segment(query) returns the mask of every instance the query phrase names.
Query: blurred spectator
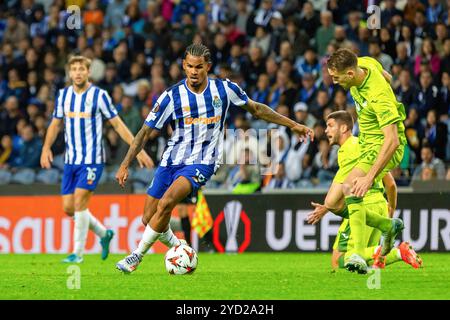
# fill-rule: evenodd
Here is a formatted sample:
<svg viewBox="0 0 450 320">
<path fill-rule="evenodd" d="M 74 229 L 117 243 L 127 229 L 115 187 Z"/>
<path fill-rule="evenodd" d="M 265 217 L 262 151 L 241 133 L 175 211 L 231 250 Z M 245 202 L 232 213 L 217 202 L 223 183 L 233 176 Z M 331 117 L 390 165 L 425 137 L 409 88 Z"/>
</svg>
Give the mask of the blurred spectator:
<svg viewBox="0 0 450 320">
<path fill-rule="evenodd" d="M 303 102 L 299 102 L 295 104 L 293 108 L 295 121 L 299 123 L 303 124 L 309 127 L 313 127 L 317 120 L 315 119 L 313 115 L 309 114 L 308 110 L 308 106 Z"/>
<path fill-rule="evenodd" d="M 121 110 L 119 113 L 120 116 L 123 120 L 126 125 L 135 136 L 142 126 L 142 122 L 140 114 L 138 110 L 138 109 L 133 107 L 133 100 L 132 96 L 124 95 L 122 99 Z"/>
<path fill-rule="evenodd" d="M 261 176 L 259 166 L 256 164 L 257 160 L 250 150 L 251 149 L 246 148 L 242 154 L 241 152 L 241 158 L 238 164 L 231 168 L 226 184 L 231 188 L 234 194 L 249 194 L 254 192 L 258 190 L 260 186 L 261 182 Z"/>
<path fill-rule="evenodd" d="M 321 70 L 321 67 L 318 60 L 317 55 L 314 49 L 312 48 L 307 48 L 304 54 L 304 56 L 298 58 L 296 62 L 295 67 L 300 76 L 302 76 L 307 73 L 312 74 L 316 80 L 318 78 Z"/>
<path fill-rule="evenodd" d="M 414 106 L 416 102 L 418 91 L 414 84 L 411 80 L 411 75 L 409 69 L 404 69 L 400 72 L 399 81 L 399 86 L 395 89 L 395 93 L 398 100 L 404 104 L 406 110 L 407 110 Z"/>
<path fill-rule="evenodd" d="M 316 179 L 316 184 L 325 185 L 329 184 L 333 180 L 334 176 L 338 169 L 337 162 L 337 148 L 329 145 L 328 138 L 324 137 L 319 140 L 318 151 L 313 160 L 311 176 Z"/>
<path fill-rule="evenodd" d="M 18 19 L 16 15 L 11 11 L 7 16 L 7 25 L 6 29 L 3 34 L 3 42 L 13 44 L 13 46 L 22 40 L 27 38 L 29 35 L 29 29 L 26 23 Z"/>
<path fill-rule="evenodd" d="M 407 0 L 407 4 L 404 8 L 403 13 L 405 20 L 409 22 L 410 23 L 414 23 L 415 16 L 418 11 L 424 12 L 426 8 L 425 7 L 419 0 Z"/>
<path fill-rule="evenodd" d="M 324 55 L 328 44 L 333 39 L 335 32 L 335 26 L 333 22 L 333 17 L 331 11 L 323 11 L 320 15 L 320 20 L 321 26 L 317 30 L 315 36 L 315 40 L 317 51 L 320 56 Z"/>
<path fill-rule="evenodd" d="M 394 16 L 399 15 L 397 16 L 402 16 L 402 12 L 396 8 L 396 1 L 394 0 L 385 0 L 384 2 L 384 6 L 385 6 L 381 13 L 381 25 L 385 26 L 389 24 Z"/>
<path fill-rule="evenodd" d="M 447 135 L 448 129 L 446 124 L 439 121 L 436 110 L 433 109 L 428 112 L 426 120 L 425 135 L 426 141 L 430 146 L 433 150 L 436 157 L 445 161 L 446 157 Z"/>
<path fill-rule="evenodd" d="M 304 29 L 310 39 L 313 39 L 316 35 L 317 30 L 319 27 L 321 22 L 319 16 L 315 10 L 312 3 L 313 2 L 307 1 L 303 4 L 302 10 L 299 16 L 300 20 L 298 24 L 300 26 Z"/>
<path fill-rule="evenodd" d="M 415 169 L 413 176 L 413 180 L 420 180 L 422 177 L 422 171 L 426 168 L 433 169 L 436 173 L 436 179 L 445 179 L 446 174 L 445 165 L 441 159 L 435 157 L 432 148 L 428 145 L 424 145 L 421 150 L 421 157 L 422 161 L 420 165 Z M 430 172 L 426 173 L 428 176 Z"/>
<path fill-rule="evenodd" d="M 12 141 L 10 136 L 9 135 L 5 135 L 1 138 L 0 145 L 0 169 L 6 168 L 8 165 L 12 151 Z"/>
<path fill-rule="evenodd" d="M 35 168 L 39 166 L 39 163 L 42 146 L 42 139 L 35 134 L 34 129 L 31 125 L 27 124 L 22 130 L 20 134 L 22 140 L 22 144 L 20 148 L 18 156 L 11 164 L 12 167 L 23 168 Z"/>
<path fill-rule="evenodd" d="M 439 90 L 433 83 L 433 79 L 431 71 L 424 71 L 420 74 L 420 78 L 419 80 L 420 84 L 419 91 L 417 97 L 416 103 L 418 107 L 420 118 L 424 119 L 426 116 L 429 110 L 434 109 L 432 108 L 440 107 L 440 103 Z"/>
<path fill-rule="evenodd" d="M 416 57 L 414 71 L 414 72 L 417 77 L 420 73 L 420 66 L 424 60 L 431 66 L 431 70 L 434 75 L 438 74 L 440 70 L 440 63 L 441 63 L 439 55 L 435 47 L 433 40 L 430 38 L 426 38 L 423 42 L 421 48 L 421 54 Z"/>
<path fill-rule="evenodd" d="M 7 135 L 12 135 L 17 133 L 16 129 L 18 121 L 22 118 L 19 108 L 19 102 L 17 98 L 13 96 L 8 97 L 4 105 L 5 109 L 0 114 L 0 136 Z"/>
<path fill-rule="evenodd" d="M 268 104 L 268 100 L 270 92 L 270 80 L 267 74 L 263 73 L 259 76 L 256 88 L 252 96 L 252 100 L 253 100 L 260 103 Z"/>
<path fill-rule="evenodd" d="M 258 26 L 256 30 L 255 37 L 254 36 L 250 43 L 250 48 L 255 47 L 259 47 L 263 50 L 262 51 L 263 56 L 267 56 L 269 52 L 271 40 L 271 35 L 267 32 L 268 30 L 262 26 Z"/>
<path fill-rule="evenodd" d="M 420 159 L 421 143 L 424 137 L 425 133 L 425 129 L 423 126 L 419 117 L 419 114 L 416 108 L 409 108 L 407 117 L 404 122 L 405 126 L 405 134 L 408 141 L 408 144 L 415 153 L 416 159 Z"/>
<path fill-rule="evenodd" d="M 291 106 L 293 105 L 296 93 L 295 92 L 294 86 L 292 82 L 287 74 L 280 69 L 277 73 L 276 84 L 272 87 L 269 99 L 269 106 L 274 109 L 277 105 L 284 104 Z"/>
<path fill-rule="evenodd" d="M 298 28 L 296 21 L 294 17 L 289 17 L 286 22 L 286 31 L 282 37 L 281 36 L 281 41 L 288 41 L 291 45 L 293 49 L 293 54 L 297 57 L 301 57 L 305 52 L 309 45 L 310 40 L 310 36 L 308 36 L 307 32 L 302 29 Z"/>
<path fill-rule="evenodd" d="M 390 71 L 393 63 L 393 61 L 392 57 L 382 51 L 379 43 L 377 39 L 371 39 L 369 43 L 369 55 L 380 62 L 384 70 Z"/>
<path fill-rule="evenodd" d="M 317 89 L 315 83 L 313 74 L 309 73 L 305 73 L 302 78 L 302 88 L 300 91 L 299 101 L 303 102 L 309 105 L 310 104 L 314 101 L 317 91 Z"/>
</svg>

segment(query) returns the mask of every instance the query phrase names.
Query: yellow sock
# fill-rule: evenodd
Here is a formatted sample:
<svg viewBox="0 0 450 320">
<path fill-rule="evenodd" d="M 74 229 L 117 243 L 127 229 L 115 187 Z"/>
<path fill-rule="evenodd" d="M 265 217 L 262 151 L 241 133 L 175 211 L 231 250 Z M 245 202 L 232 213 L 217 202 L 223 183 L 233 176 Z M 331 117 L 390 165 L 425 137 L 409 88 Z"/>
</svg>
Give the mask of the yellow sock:
<svg viewBox="0 0 450 320">
<path fill-rule="evenodd" d="M 361 256 L 364 256 L 365 242 L 366 212 L 363 202 L 363 198 L 351 196 L 345 198 L 349 213 L 349 222 L 352 235 L 354 243 L 354 253 L 355 253 Z"/>
</svg>

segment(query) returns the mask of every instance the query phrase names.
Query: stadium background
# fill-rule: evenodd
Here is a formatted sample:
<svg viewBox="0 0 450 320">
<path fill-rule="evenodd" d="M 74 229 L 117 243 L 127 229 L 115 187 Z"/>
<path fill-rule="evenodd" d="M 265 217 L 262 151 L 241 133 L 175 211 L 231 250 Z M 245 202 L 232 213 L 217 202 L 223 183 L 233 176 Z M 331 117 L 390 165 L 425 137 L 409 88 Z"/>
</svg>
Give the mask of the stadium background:
<svg viewBox="0 0 450 320">
<path fill-rule="evenodd" d="M 215 219 L 229 200 L 241 199 L 246 209 L 253 199 L 260 206 L 249 215 L 260 214 L 263 222 L 269 207 L 262 205 L 266 194 L 275 194 L 273 204 L 278 216 L 286 216 L 285 199 L 289 193 L 298 194 L 299 207 L 290 209 L 308 210 L 308 200 L 321 198 L 337 169 L 336 148 L 330 148 L 324 136 L 325 116 L 335 110 L 348 110 L 355 114 L 351 96 L 333 84 L 325 68 L 326 57 L 340 47 L 349 47 L 363 55 L 373 56 L 394 75 L 393 86 L 398 99 L 405 104 L 408 145 L 400 168 L 393 172 L 401 191 L 399 197 L 400 215 L 408 208 L 417 219 L 412 219 L 413 239 L 421 239 L 424 231 L 419 227 L 420 221 L 427 221 L 424 250 L 449 251 L 450 244 L 444 234 L 448 234 L 448 199 L 450 148 L 450 77 L 449 1 L 338 1 L 312 1 L 280 0 L 276 1 L 112 0 L 108 1 L 8 0 L 0 5 L 0 201 L 0 252 L 68 252 L 61 235 L 71 222 L 62 213 L 58 191 L 63 163 L 64 137 L 61 132 L 53 148 L 55 158 L 53 170 L 39 169 L 39 158 L 43 140 L 54 106 L 55 93 L 68 83 L 64 68 L 70 54 L 82 54 L 92 59 L 92 81 L 109 92 L 124 121 L 135 135 L 155 100 L 167 88 L 182 79 L 181 61 L 185 46 L 193 42 L 202 42 L 211 49 L 213 64 L 211 76 L 227 78 L 238 83 L 252 99 L 265 103 L 287 116 L 314 128 L 317 139 L 312 143 L 301 143 L 286 129 L 279 130 L 280 164 L 276 175 L 261 175 L 259 166 L 252 165 L 224 165 L 207 186 L 207 197 Z M 94 214 L 102 218 L 111 218 L 118 202 L 127 224 L 136 225 L 136 232 L 123 234 L 122 244 L 112 250 L 117 253 L 129 250 L 142 231 L 134 221 L 139 217 L 143 193 L 153 175 L 153 170 L 133 169 L 127 193 L 139 194 L 130 196 L 94 196 Z M 108 194 L 123 193 L 115 183 L 114 174 L 128 147 L 113 130 L 106 125 L 104 134 L 107 165 L 98 192 Z M 272 129 L 239 109 L 231 109 L 226 120 L 229 129 Z M 170 132 L 164 131 L 145 147 L 157 164 Z M 381 5 L 381 30 L 367 29 L 368 4 Z M 74 13 L 66 10 L 71 4 L 80 7 L 81 28 L 68 28 Z M 249 155 L 257 156 L 257 138 L 249 136 Z M 236 235 L 240 246 L 245 239 L 245 224 L 240 222 Z M 277 220 L 275 236 L 282 240 L 285 223 Z M 220 243 L 225 246 L 227 231 L 223 223 Z M 237 154 L 244 154 L 245 145 L 236 145 Z M 307 251 L 292 243 L 288 250 Z M 243 197 L 238 193 L 255 193 L 255 198 Z M 98 252 L 91 237 L 87 246 Z M 319 243 L 315 248 L 326 251 L 330 248 Z M 407 205 L 411 198 L 417 200 L 417 206 Z M 253 234 L 267 232 L 262 226 Z M 233 199 L 227 198 L 230 193 L 237 195 Z M 313 235 L 321 238 L 319 229 Z M 413 194 L 418 190 L 428 193 Z"/>
</svg>

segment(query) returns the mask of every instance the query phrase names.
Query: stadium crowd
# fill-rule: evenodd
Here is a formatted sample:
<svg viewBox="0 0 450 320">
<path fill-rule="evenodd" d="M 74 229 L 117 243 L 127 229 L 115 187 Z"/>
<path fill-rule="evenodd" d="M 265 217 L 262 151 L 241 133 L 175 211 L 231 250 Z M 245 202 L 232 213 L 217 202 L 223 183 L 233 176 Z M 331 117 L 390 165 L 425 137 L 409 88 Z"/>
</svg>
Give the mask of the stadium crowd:
<svg viewBox="0 0 450 320">
<path fill-rule="evenodd" d="M 316 138 L 313 142 L 301 142 L 287 130 L 270 126 L 252 117 L 242 109 L 230 109 L 226 120 L 227 128 L 245 130 L 237 144 L 226 143 L 234 138 L 227 136 L 225 143 L 226 152 L 235 152 L 241 164 L 225 164 L 210 181 L 209 186 L 246 193 L 261 189 L 326 187 L 330 183 L 337 169 L 337 148 L 329 146 L 325 133 L 325 117 L 334 110 L 347 110 L 357 116 L 350 94 L 333 84 L 326 68 L 326 57 L 342 46 L 351 48 L 359 54 L 375 57 L 393 76 L 392 86 L 399 100 L 405 104 L 407 145 L 401 166 L 393 172 L 399 186 L 409 185 L 412 180 L 450 179 L 450 169 L 445 167 L 450 161 L 450 0 L 390 0 L 380 1 L 322 0 L 69 0 L 5 0 L 0 6 L 0 184 L 41 182 L 58 183 L 63 164 L 64 136 L 62 131 L 53 148 L 55 158 L 53 171 L 40 171 L 39 158 L 44 136 L 53 111 L 56 91 L 68 84 L 64 66 L 71 54 L 80 54 L 92 59 L 92 82 L 109 92 L 121 117 L 133 133 L 137 133 L 154 102 L 163 91 L 184 77 L 181 64 L 185 47 L 194 41 L 209 46 L 212 56 L 211 76 L 227 78 L 237 83 L 256 101 L 265 103 L 279 112 L 313 128 Z M 277 138 L 280 157 L 275 174 L 262 175 L 260 166 L 251 164 L 253 159 L 260 156 L 259 140 L 251 129 L 269 129 Z M 111 128 L 105 126 L 105 145 L 108 169 L 101 180 L 110 182 L 128 147 Z M 170 127 L 150 142 L 146 149 L 157 164 L 170 133 Z M 152 173 L 136 170 L 135 185 L 144 188 Z M 367 6 L 372 3 L 381 6 L 379 21 L 376 14 L 366 14 Z M 66 10 L 71 4 L 80 7 L 81 28 L 77 27 L 77 11 Z M 379 23 L 379 29 L 372 29 L 370 23 Z M 272 152 L 270 144 L 263 152 Z"/>
</svg>

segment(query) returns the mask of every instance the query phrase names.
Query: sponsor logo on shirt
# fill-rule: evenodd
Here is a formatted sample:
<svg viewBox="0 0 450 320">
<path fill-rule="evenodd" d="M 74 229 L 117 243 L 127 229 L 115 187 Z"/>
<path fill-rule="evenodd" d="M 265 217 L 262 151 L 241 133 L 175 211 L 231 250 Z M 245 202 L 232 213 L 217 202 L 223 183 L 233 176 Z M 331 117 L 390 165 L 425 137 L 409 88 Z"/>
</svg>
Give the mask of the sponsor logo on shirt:
<svg viewBox="0 0 450 320">
<path fill-rule="evenodd" d="M 65 113 L 65 116 L 69 118 L 91 118 L 91 113 L 89 112 L 75 112 L 69 111 Z"/>
<path fill-rule="evenodd" d="M 193 117 L 184 118 L 184 124 L 187 125 L 207 124 L 212 124 L 220 122 L 221 118 L 221 116 L 219 115 L 217 116 L 211 117 L 207 117 L 191 118 Z"/>
</svg>

